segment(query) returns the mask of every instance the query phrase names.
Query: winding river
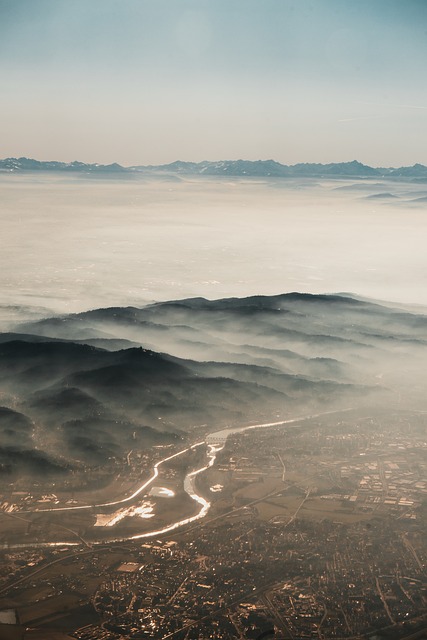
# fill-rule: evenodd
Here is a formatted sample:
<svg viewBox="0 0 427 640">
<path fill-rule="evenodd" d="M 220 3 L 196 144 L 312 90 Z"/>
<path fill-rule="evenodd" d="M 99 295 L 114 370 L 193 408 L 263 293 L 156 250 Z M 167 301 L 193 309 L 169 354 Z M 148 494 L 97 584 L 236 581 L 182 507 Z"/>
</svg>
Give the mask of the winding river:
<svg viewBox="0 0 427 640">
<path fill-rule="evenodd" d="M 218 452 L 222 450 L 228 437 L 233 434 L 253 429 L 265 428 L 303 422 L 318 417 L 330 414 L 340 413 L 352 409 L 340 409 L 280 421 L 226 428 L 209 434 L 204 441 L 198 442 L 156 462 L 153 467 L 153 471 L 150 477 L 129 496 L 120 500 L 102 503 L 95 505 L 83 505 L 38 509 L 35 513 L 81 510 L 121 505 L 131 502 L 139 495 L 145 492 L 158 476 L 160 467 L 171 460 L 199 447 L 207 445 L 206 461 L 205 465 L 188 473 L 184 479 L 184 491 L 200 506 L 197 514 L 172 523 L 162 528 L 136 535 L 113 538 L 108 540 L 96 541 L 90 544 L 105 544 L 109 542 L 123 542 L 156 537 L 172 531 L 205 517 L 210 509 L 211 503 L 196 492 L 196 476 L 214 465 Z M 32 543 L 1 546 L 7 549 L 71 546 L 79 546 L 81 542 L 48 542 L 44 543 Z"/>
</svg>

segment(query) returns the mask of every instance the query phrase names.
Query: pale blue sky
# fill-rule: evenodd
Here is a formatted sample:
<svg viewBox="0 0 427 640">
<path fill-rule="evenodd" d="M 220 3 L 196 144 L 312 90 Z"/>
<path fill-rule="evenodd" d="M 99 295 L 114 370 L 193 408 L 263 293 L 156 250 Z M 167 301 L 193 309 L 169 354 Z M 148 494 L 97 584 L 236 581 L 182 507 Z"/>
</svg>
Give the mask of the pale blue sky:
<svg viewBox="0 0 427 640">
<path fill-rule="evenodd" d="M 178 159 L 199 161 L 204 159 L 273 158 L 284 163 L 359 160 L 375 166 L 397 166 L 419 162 L 427 164 L 427 1 L 421 0 L 0 0 L 0 129 L 1 157 L 18 156 L 106 163 L 116 161 L 125 165 L 169 162 Z"/>
</svg>

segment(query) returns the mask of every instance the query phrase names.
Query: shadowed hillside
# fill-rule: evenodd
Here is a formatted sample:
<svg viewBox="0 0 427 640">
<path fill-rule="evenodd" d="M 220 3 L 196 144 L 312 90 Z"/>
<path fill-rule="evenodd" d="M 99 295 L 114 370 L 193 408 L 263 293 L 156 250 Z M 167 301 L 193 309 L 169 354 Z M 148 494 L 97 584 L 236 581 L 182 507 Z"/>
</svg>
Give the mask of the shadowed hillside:
<svg viewBox="0 0 427 640">
<path fill-rule="evenodd" d="M 0 416 L 4 447 L 12 447 L 9 466 L 3 470 L 10 474 L 23 469 L 18 453 L 25 450 L 32 471 L 45 463 L 66 470 L 82 464 L 97 465 L 120 458 L 136 445 L 139 449 L 188 437 L 187 432 L 207 431 L 229 424 L 242 424 L 262 419 L 293 416 L 311 411 L 389 402 L 416 404 L 423 395 L 418 374 L 425 365 L 427 317 L 346 296 L 291 294 L 210 301 L 200 298 L 154 304 L 141 308 L 109 308 L 40 321 L 16 327 L 14 333 L 0 335 L 0 389 L 4 407 Z"/>
</svg>

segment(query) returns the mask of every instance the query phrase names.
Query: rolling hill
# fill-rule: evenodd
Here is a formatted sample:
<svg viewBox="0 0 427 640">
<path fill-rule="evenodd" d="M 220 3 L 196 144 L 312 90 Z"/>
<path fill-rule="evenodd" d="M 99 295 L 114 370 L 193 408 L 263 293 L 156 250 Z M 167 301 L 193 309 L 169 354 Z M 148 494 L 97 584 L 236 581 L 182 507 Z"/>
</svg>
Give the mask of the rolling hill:
<svg viewBox="0 0 427 640">
<path fill-rule="evenodd" d="M 288 417 L 312 411 L 395 402 L 417 407 L 423 396 L 421 373 L 426 365 L 427 318 L 422 315 L 345 295 L 288 294 L 212 300 L 197 298 L 152 304 L 145 307 L 107 308 L 27 323 L 0 337 L 0 424 L 11 463 L 0 468 L 4 474 L 18 473 L 22 466 L 20 455 L 24 450 L 33 471 L 47 465 L 52 471 L 57 467 L 66 472 L 84 465 L 106 464 L 108 460 L 122 459 L 133 446 L 143 449 L 158 443 L 168 443 L 229 424 L 239 424 L 279 416 Z"/>
</svg>

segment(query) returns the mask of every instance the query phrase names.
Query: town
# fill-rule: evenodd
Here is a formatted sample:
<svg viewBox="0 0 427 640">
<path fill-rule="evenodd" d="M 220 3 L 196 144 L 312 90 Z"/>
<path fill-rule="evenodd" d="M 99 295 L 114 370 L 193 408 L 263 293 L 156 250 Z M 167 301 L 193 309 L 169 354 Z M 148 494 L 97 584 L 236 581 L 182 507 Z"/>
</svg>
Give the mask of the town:
<svg viewBox="0 0 427 640">
<path fill-rule="evenodd" d="M 426 562 L 427 452 L 426 430 L 427 414 L 407 411 L 370 411 L 319 416 L 300 423 L 230 434 L 213 465 L 198 476 L 197 489 L 212 505 L 206 517 L 163 536 L 117 543 L 82 544 L 13 548 L 11 541 L 3 539 L 0 613 L 14 612 L 21 628 L 32 628 L 24 637 L 51 639 L 108 640 L 147 638 L 256 638 L 267 630 L 284 639 L 335 638 L 422 638 L 427 624 Z M 165 485 L 176 485 L 183 474 L 166 469 Z M 21 506 L 7 514 L 10 504 L 7 500 L 1 520 L 19 517 Z M 155 499 L 167 505 L 172 498 L 140 495 L 139 500 Z M 152 519 L 143 524 L 155 529 Z M 196 460 L 185 460 L 185 469 Z"/>
</svg>

